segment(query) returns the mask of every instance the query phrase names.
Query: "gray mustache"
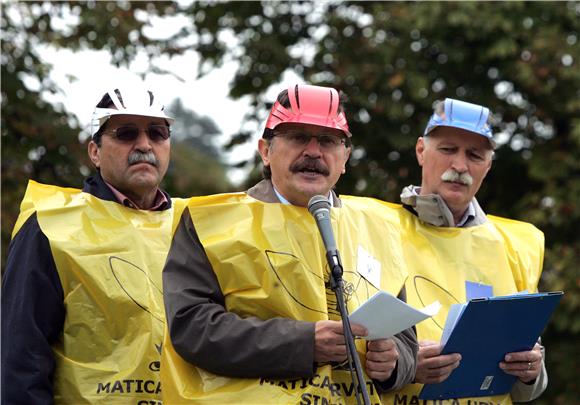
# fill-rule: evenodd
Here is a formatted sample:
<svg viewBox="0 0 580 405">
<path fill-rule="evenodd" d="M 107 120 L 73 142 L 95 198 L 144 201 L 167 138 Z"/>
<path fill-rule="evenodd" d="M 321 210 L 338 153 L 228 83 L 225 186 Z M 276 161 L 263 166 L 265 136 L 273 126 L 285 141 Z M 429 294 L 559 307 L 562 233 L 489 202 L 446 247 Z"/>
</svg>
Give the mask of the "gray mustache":
<svg viewBox="0 0 580 405">
<path fill-rule="evenodd" d="M 152 151 L 146 153 L 138 151 L 132 151 L 128 157 L 128 161 L 129 165 L 133 165 L 139 163 L 147 163 L 152 165 L 156 167 L 158 166 L 158 160 Z"/>
<path fill-rule="evenodd" d="M 457 182 L 469 186 L 471 186 L 473 182 L 473 178 L 467 173 L 459 173 L 452 169 L 447 169 L 441 176 L 441 180 L 445 182 Z"/>
</svg>

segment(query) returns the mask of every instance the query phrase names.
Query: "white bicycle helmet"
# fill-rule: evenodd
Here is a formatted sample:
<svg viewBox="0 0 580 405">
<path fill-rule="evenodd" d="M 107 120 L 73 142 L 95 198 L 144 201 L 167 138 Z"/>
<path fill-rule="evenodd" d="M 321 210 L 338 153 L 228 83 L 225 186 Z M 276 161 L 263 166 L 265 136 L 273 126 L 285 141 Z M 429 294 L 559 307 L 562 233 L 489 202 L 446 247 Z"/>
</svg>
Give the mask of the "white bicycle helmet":
<svg viewBox="0 0 580 405">
<path fill-rule="evenodd" d="M 150 117 L 163 118 L 171 125 L 174 121 L 174 119 L 166 115 L 163 105 L 156 99 L 151 91 L 145 89 L 125 88 L 110 89 L 104 97 L 108 95 L 113 105 L 106 108 L 96 107 L 92 115 L 91 124 L 91 137 L 94 137 L 110 117 L 116 115 L 134 115 Z"/>
</svg>

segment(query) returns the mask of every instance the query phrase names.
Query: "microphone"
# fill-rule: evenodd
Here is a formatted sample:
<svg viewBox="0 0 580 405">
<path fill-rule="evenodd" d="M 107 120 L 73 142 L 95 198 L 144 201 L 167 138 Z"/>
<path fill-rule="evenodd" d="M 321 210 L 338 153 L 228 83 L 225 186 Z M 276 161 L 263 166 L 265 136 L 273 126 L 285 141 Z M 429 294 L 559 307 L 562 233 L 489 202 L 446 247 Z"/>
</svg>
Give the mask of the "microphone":
<svg viewBox="0 0 580 405">
<path fill-rule="evenodd" d="M 330 211 L 331 205 L 327 198 L 321 195 L 315 195 L 309 200 L 308 209 L 315 220 L 324 244 L 327 259 L 333 275 L 339 279 L 342 275 L 342 267 L 331 224 L 330 217 Z"/>
<path fill-rule="evenodd" d="M 360 359 L 355 346 L 354 339 L 348 318 L 348 311 L 343 294 L 343 281 L 342 279 L 343 269 L 332 229 L 330 218 L 330 211 L 331 205 L 327 198 L 321 195 L 315 195 L 309 200 L 308 207 L 309 212 L 314 218 L 316 222 L 326 250 L 326 256 L 330 269 L 330 286 L 336 295 L 337 303 L 337 308 L 340 314 L 342 320 L 345 342 L 347 349 L 347 358 L 352 380 L 355 387 L 355 394 L 358 404 L 361 404 L 360 395 L 362 395 L 363 403 L 369 405 L 371 402 L 363 375 Z"/>
</svg>

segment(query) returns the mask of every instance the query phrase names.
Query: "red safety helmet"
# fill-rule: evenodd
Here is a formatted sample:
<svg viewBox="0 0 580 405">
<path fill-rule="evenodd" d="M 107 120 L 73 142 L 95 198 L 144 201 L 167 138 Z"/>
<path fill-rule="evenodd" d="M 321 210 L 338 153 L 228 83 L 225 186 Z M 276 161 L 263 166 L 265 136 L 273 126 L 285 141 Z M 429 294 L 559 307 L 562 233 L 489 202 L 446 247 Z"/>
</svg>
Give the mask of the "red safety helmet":
<svg viewBox="0 0 580 405">
<path fill-rule="evenodd" d="M 276 101 L 272 108 L 266 124 L 266 129 L 273 130 L 280 124 L 285 123 L 299 123 L 315 125 L 340 130 L 348 137 L 352 136 L 349 130 L 345 114 L 339 108 L 340 101 L 338 92 L 333 88 L 302 84 L 297 84 L 288 88 L 288 96 L 290 104 L 290 109 L 285 108 L 279 101 Z M 270 131 L 265 131 L 264 136 L 265 134 Z"/>
</svg>

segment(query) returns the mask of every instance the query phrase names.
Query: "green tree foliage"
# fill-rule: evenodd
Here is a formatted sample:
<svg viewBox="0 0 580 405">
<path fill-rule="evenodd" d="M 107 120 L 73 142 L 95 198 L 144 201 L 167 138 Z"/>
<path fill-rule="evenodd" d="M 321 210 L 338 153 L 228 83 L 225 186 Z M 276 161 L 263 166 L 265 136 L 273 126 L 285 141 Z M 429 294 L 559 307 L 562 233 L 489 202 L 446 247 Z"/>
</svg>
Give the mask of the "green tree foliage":
<svg viewBox="0 0 580 405">
<path fill-rule="evenodd" d="M 171 2 L 14 3 L 8 7 L 18 9 L 22 21 L 17 24 L 10 13 L 2 12 L 2 127 L 3 241 L 13 221 L 5 219 L 6 206 L 12 213 L 22 191 L 24 177 L 77 186 L 84 152 L 71 140 L 79 133 L 72 118 L 64 111 L 42 102 L 41 92 L 58 91 L 48 79 L 49 68 L 36 56 L 35 45 L 50 44 L 75 49 L 105 49 L 111 52 L 113 63 L 127 64 L 143 49 L 152 60 L 160 54 L 177 55 L 194 45 L 201 56 L 199 70 L 202 75 L 232 59 L 240 64 L 231 86 L 231 97 L 250 96 L 255 109 L 248 114 L 247 122 L 262 122 L 271 99 L 265 100 L 266 91 L 279 83 L 288 69 L 311 83 L 336 87 L 348 94 L 347 113 L 355 145 L 346 175 L 339 182 L 339 191 L 397 201 L 401 187 L 421 180 L 414 154 L 414 143 L 424 129 L 434 100 L 452 97 L 487 105 L 497 117 L 498 148 L 493 167 L 478 197 L 489 213 L 532 222 L 545 232 L 547 248 L 541 290 L 566 290 L 566 294 L 543 339 L 548 349 L 549 389 L 536 404 L 568 404 L 577 402 L 580 391 L 577 384 L 580 328 L 580 280 L 577 269 L 580 256 L 580 179 L 580 45 L 580 3 L 576 2 L 291 2 L 197 2 L 184 6 Z M 151 39 L 143 33 L 156 16 L 172 17 L 185 14 L 190 20 L 179 32 L 165 39 Z M 179 174 L 204 169 L 185 166 L 192 153 L 178 151 L 172 170 Z M 251 135 L 246 124 L 231 139 L 230 146 L 248 141 Z M 64 29 L 55 29 L 53 22 L 65 15 L 74 15 L 77 21 Z M 40 91 L 30 91 L 23 83 L 27 74 L 39 79 Z M 254 178 L 260 173 L 256 156 L 247 158 Z M 176 183 L 188 176 L 177 176 Z"/>
<path fill-rule="evenodd" d="M 227 180 L 226 166 L 220 162 L 219 153 L 216 146 L 215 137 L 221 133 L 213 120 L 207 117 L 200 116 L 194 112 L 186 109 L 180 99 L 176 99 L 168 108 L 170 115 L 176 119 L 172 129 L 172 155 L 169 169 L 163 184 L 164 188 L 172 195 L 179 196 L 204 195 L 229 191 L 232 186 Z"/>
</svg>

